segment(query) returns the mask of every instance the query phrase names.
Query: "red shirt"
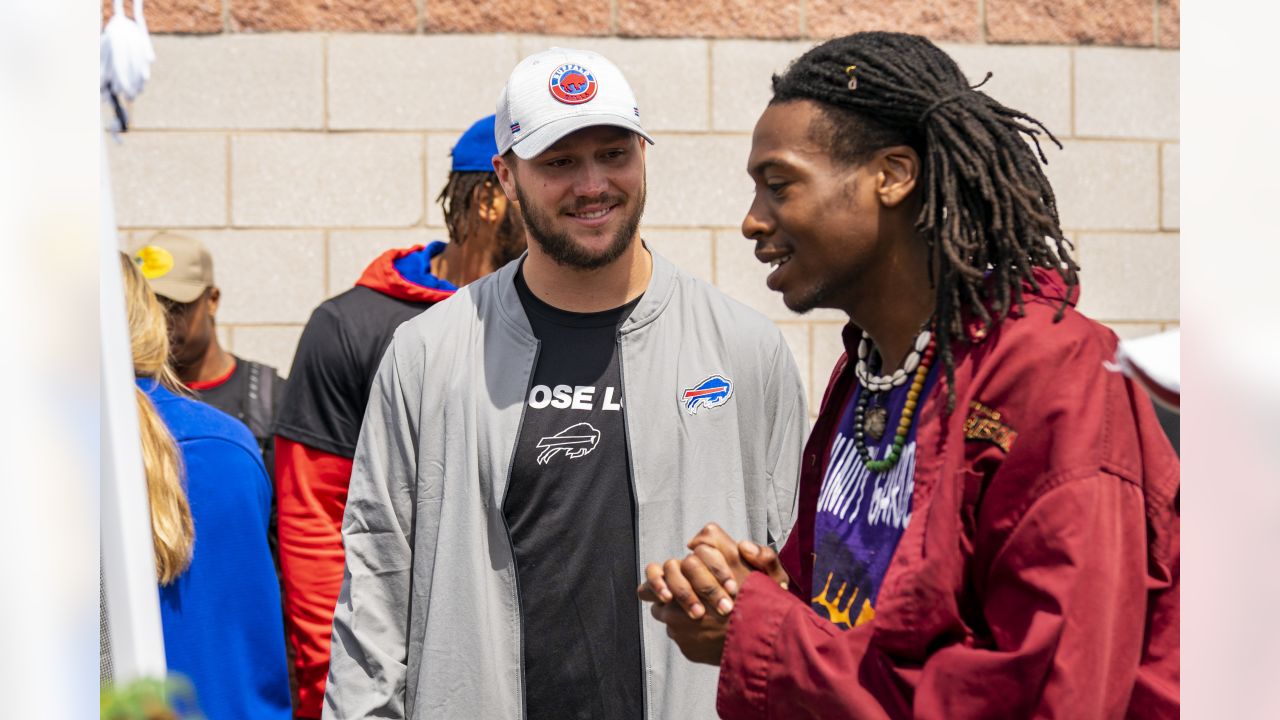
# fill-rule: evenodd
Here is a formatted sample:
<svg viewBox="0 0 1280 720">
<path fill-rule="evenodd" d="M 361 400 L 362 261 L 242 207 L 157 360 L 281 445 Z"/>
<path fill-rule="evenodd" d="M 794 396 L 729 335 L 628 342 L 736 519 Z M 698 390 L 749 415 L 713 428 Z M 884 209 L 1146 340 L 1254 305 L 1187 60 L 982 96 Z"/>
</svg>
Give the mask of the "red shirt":
<svg viewBox="0 0 1280 720">
<path fill-rule="evenodd" d="M 1028 300 L 1024 314 L 1006 319 L 980 343 L 956 346 L 955 410 L 947 413 L 947 381 L 940 381 L 920 409 L 912 516 L 885 575 L 872 621 L 843 632 L 810 609 L 814 517 L 828 444 L 855 379 L 845 355 L 837 365 L 803 458 L 798 520 L 781 554 L 794 595 L 755 572 L 743 586 L 728 627 L 716 708 L 724 718 L 1033 717 L 1178 717 L 1179 708 L 1179 462 L 1156 420 L 1150 400 L 1135 384 L 1109 368 L 1117 342 L 1111 331 L 1068 308 L 1061 322 L 1052 322 L 1064 292 L 1056 276 L 1037 272 L 1044 291 Z M 858 329 L 848 327 L 845 340 L 856 342 Z"/>
</svg>

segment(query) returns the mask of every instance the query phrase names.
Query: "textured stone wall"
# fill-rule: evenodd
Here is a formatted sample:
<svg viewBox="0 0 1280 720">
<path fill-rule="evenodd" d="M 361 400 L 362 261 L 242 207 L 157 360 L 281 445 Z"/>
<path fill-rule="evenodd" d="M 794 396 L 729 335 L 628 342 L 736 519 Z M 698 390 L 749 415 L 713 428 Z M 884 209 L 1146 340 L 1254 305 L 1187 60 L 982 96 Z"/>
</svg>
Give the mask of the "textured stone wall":
<svg viewBox="0 0 1280 720">
<path fill-rule="evenodd" d="M 1006 43 L 1054 43 L 1173 47 L 1179 46 L 1179 0 L 851 0 L 578 0 L 571 3 L 552 0 L 150 0 L 146 6 L 152 32 L 189 33 L 312 31 L 408 33 L 482 33 L 505 32 L 583 36 L 823 39 L 871 28 L 912 32 L 943 41 Z M 103 0 L 104 14 L 108 14 L 111 0 Z"/>
<path fill-rule="evenodd" d="M 642 233 L 661 253 L 776 320 L 805 373 L 813 405 L 840 350 L 841 314 L 829 310 L 796 317 L 762 283 L 768 269 L 756 262 L 738 228 L 752 191 L 744 168 L 754 122 L 768 98 L 769 75 L 812 44 L 813 40 L 575 37 L 534 34 L 419 34 L 414 29 L 449 20 L 458 31 L 494 23 L 520 29 L 501 3 L 391 2 L 299 2 L 153 2 L 148 3 L 152 28 L 199 30 L 178 24 L 183 17 L 214 35 L 157 35 L 152 82 L 134 108 L 134 129 L 109 150 L 119 224 L 126 241 L 140 240 L 156 230 L 175 227 L 204 239 L 211 247 L 224 300 L 219 319 L 225 343 L 236 352 L 287 368 L 302 325 L 317 302 L 350 286 L 366 263 L 381 250 L 444 237 L 441 213 L 433 201 L 447 176 L 449 147 L 469 122 L 492 111 L 499 87 L 519 57 L 557 43 L 599 50 L 623 68 L 636 89 L 647 126 L 658 141 L 649 151 L 649 202 Z M 1084 266 L 1082 309 L 1131 337 L 1178 323 L 1178 51 L 1155 48 L 965 42 L 944 44 L 974 81 L 995 72 L 984 91 L 1041 119 L 1063 139 L 1064 149 L 1047 151 L 1064 222 Z M 713 17 L 701 3 L 580 2 L 580 17 L 597 12 L 624 33 L 667 35 L 696 22 L 709 37 L 727 33 L 725 14 L 759 35 L 798 35 L 826 11 L 827 3 L 727 2 Z M 996 13 L 1006 0 L 986 0 L 985 35 L 1028 40 L 1052 27 L 1055 42 L 1098 37 L 1152 46 L 1163 11 L 1145 2 L 1146 35 L 1138 38 L 1118 1 L 1102 23 L 1090 3 L 1019 4 L 1017 12 Z M 978 40 L 977 13 L 961 24 L 948 2 L 894 3 L 912 9 L 909 17 L 882 18 L 886 25 L 920 23 L 957 39 Z M 252 33 L 223 31 L 227 28 L 404 28 L 405 33 Z M 537 17 L 538 28 L 567 29 L 566 19 L 549 10 Z M 854 2 L 851 7 L 879 20 L 879 4 Z"/>
</svg>

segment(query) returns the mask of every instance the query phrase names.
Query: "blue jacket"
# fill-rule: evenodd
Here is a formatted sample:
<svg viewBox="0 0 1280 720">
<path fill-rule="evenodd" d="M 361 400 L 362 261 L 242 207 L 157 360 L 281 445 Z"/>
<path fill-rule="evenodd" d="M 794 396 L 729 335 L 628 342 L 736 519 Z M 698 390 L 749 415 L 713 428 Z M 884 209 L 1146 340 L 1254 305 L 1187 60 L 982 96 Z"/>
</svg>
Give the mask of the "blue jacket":
<svg viewBox="0 0 1280 720">
<path fill-rule="evenodd" d="M 279 588 L 268 545 L 268 526 L 272 489 L 256 443 L 247 426 L 213 407 L 173 393 L 151 380 L 139 379 L 138 386 L 147 393 L 177 443 L 181 453 L 186 487 L 195 528 L 194 555 L 190 566 L 174 583 L 159 589 L 162 626 L 168 668 L 189 678 L 195 687 L 198 705 L 209 720 L 290 719 L 291 712 Z"/>
</svg>

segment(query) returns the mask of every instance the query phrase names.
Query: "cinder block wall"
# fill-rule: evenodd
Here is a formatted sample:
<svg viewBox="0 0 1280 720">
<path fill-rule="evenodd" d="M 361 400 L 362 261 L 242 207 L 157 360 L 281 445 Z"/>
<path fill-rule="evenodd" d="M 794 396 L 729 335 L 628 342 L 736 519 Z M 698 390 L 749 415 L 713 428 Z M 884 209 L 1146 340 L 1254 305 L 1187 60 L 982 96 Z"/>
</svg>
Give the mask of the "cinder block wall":
<svg viewBox="0 0 1280 720">
<path fill-rule="evenodd" d="M 594 49 L 613 59 L 630 78 L 657 143 L 649 152 L 649 199 L 642 235 L 661 253 L 774 319 L 784 332 L 807 380 L 811 406 L 815 405 L 840 349 L 841 314 L 829 310 L 794 316 L 763 284 L 767 269 L 756 262 L 738 228 L 752 191 L 744 169 L 753 123 L 769 98 L 769 76 L 820 39 L 860 29 L 896 29 L 924 33 L 944 45 L 975 82 L 992 70 L 985 92 L 1044 121 L 1063 140 L 1064 150 L 1047 150 L 1064 223 L 1084 268 L 1082 310 L 1131 338 L 1178 324 L 1178 4 L 1159 1 L 929 0 L 921 2 L 722 0 L 585 0 L 575 3 L 445 0 L 152 0 L 147 6 L 157 54 L 150 84 L 133 109 L 133 129 L 109 150 L 119 227 L 127 243 L 161 229 L 178 228 L 209 243 L 224 300 L 218 318 L 224 343 L 239 354 L 270 362 L 287 372 L 301 328 L 315 304 L 349 287 L 369 260 L 384 249 L 445 237 L 436 198 L 446 180 L 451 143 L 472 120 L 491 112 L 505 75 L 523 55 L 557 44 Z"/>
</svg>

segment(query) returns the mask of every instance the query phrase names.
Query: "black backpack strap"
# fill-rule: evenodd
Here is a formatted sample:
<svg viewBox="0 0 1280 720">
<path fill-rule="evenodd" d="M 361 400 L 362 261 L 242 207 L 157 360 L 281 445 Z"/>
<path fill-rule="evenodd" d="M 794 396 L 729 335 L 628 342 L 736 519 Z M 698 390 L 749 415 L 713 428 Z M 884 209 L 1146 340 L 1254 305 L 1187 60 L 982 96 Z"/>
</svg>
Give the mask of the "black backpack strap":
<svg viewBox="0 0 1280 720">
<path fill-rule="evenodd" d="M 274 411 L 274 385 L 276 378 L 273 369 L 253 361 L 246 361 L 248 366 L 248 374 L 246 386 L 246 401 L 244 405 L 246 412 L 245 422 L 259 442 L 269 439 Z"/>
</svg>

